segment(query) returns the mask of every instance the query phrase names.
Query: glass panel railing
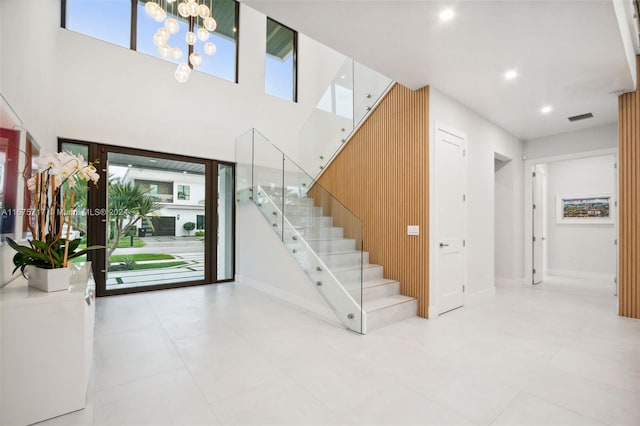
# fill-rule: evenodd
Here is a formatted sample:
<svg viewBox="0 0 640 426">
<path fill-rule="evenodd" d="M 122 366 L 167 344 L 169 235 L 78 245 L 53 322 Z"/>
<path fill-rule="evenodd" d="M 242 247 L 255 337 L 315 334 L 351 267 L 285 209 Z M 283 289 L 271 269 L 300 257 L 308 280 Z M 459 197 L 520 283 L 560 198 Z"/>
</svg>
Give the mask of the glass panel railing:
<svg viewBox="0 0 640 426">
<path fill-rule="evenodd" d="M 301 129 L 299 137 L 300 166 L 315 179 L 357 128 L 392 84 L 392 80 L 350 59 L 346 59 L 325 91 L 317 105 Z"/>
<path fill-rule="evenodd" d="M 254 131 L 250 130 L 245 133 L 236 139 L 235 153 L 236 163 L 236 184 L 237 200 L 240 202 L 251 200 L 252 182 L 253 143 Z"/>
<path fill-rule="evenodd" d="M 385 76 L 359 63 L 354 61 L 353 68 L 354 93 L 353 100 L 353 104 L 354 126 L 357 127 L 377 103 L 392 83 L 392 80 Z"/>
<path fill-rule="evenodd" d="M 250 192 L 245 183 L 239 192 L 245 191 L 244 199 L 251 199 L 309 278 L 311 282 L 334 312 L 341 323 L 351 330 L 364 334 L 366 330 L 366 315 L 362 309 L 363 290 L 362 286 L 364 261 L 362 238 L 363 231 L 362 222 L 333 196 L 316 182 L 295 163 L 255 130 L 238 138 L 236 150 L 239 174 L 238 181 L 252 182 L 253 186 Z M 249 157 L 254 160 L 248 167 Z"/>
</svg>

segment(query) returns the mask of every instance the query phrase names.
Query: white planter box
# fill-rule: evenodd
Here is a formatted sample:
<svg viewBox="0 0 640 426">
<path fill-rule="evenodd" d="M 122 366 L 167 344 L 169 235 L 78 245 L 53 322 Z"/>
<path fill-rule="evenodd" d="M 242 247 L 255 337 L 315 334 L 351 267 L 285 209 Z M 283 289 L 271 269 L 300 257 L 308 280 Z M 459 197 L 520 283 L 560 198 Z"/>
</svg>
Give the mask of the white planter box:
<svg viewBox="0 0 640 426">
<path fill-rule="evenodd" d="M 74 265 L 77 270 L 72 276 L 67 291 L 44 292 L 28 286 L 25 280 L 18 280 L 0 290 L 0 425 L 28 425 L 84 408 L 86 401 L 86 395 L 93 358 L 93 335 L 95 313 L 94 282 L 88 273 L 90 266 L 88 262 L 82 267 Z"/>
<path fill-rule="evenodd" d="M 30 266 L 28 269 L 29 281 L 29 286 L 34 287 L 47 292 L 51 292 L 65 290 L 69 289 L 70 279 L 70 268 L 65 268 L 47 269 Z"/>
</svg>

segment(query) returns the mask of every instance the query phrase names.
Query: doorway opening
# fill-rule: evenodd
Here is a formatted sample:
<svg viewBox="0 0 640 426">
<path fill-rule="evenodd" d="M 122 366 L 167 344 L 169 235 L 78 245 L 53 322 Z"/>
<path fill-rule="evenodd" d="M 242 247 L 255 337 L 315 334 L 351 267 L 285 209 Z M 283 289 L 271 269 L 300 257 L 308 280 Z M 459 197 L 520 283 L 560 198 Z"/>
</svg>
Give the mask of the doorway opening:
<svg viewBox="0 0 640 426">
<path fill-rule="evenodd" d="M 550 159 L 533 165 L 528 169 L 531 175 L 531 219 L 529 223 L 531 236 L 531 283 L 535 285 L 561 282 L 585 289 L 607 289 L 607 294 L 616 294 L 617 272 L 617 176 L 615 152 L 604 154 L 572 158 Z"/>
<path fill-rule="evenodd" d="M 73 229 L 87 246 L 102 246 L 103 248 L 88 253 L 86 260 L 92 261 L 98 296 L 232 281 L 234 277 L 235 232 L 234 164 L 213 160 L 86 142 L 60 139 L 59 150 L 80 154 L 99 165 L 100 183 L 97 187 L 83 188 L 74 206 Z"/>
<path fill-rule="evenodd" d="M 498 284 L 505 284 L 511 282 L 514 278 L 514 261 L 513 257 L 514 249 L 513 234 L 512 230 L 514 226 L 513 204 L 514 190 L 514 165 L 511 158 L 496 152 L 494 154 L 494 281 Z"/>
</svg>

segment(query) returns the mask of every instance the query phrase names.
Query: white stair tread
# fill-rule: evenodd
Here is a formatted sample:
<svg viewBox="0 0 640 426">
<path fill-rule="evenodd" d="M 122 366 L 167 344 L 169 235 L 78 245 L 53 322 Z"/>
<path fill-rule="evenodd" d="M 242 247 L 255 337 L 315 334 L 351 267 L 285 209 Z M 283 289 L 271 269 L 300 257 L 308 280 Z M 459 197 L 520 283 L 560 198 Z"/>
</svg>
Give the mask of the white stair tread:
<svg viewBox="0 0 640 426">
<path fill-rule="evenodd" d="M 345 255 L 352 254 L 367 253 L 362 251 L 354 250 L 349 250 L 347 251 L 326 252 L 316 252 L 317 255 L 322 256 L 326 256 Z M 333 268 L 332 270 L 337 270 L 337 268 Z M 352 268 L 346 268 L 349 269 L 354 269 Z"/>
<path fill-rule="evenodd" d="M 388 297 L 380 298 L 376 299 L 363 303 L 363 310 L 367 313 L 386 308 L 392 306 L 413 301 L 415 299 L 411 297 L 400 295 L 396 295 Z"/>
<path fill-rule="evenodd" d="M 358 266 L 345 266 L 343 267 L 335 267 L 331 268 L 331 271 L 335 273 L 340 272 L 344 272 L 354 270 L 358 270 L 361 268 Z M 363 264 L 362 267 L 363 269 L 368 268 L 377 268 L 382 267 L 381 265 L 366 263 L 368 264 Z"/>
<path fill-rule="evenodd" d="M 371 288 L 379 286 L 397 283 L 399 281 L 385 278 L 381 278 L 379 279 L 375 279 L 367 280 L 363 282 L 363 288 L 368 289 L 366 288 Z M 360 286 L 356 284 L 347 284 L 346 287 L 349 291 L 354 291 L 360 288 Z"/>
</svg>

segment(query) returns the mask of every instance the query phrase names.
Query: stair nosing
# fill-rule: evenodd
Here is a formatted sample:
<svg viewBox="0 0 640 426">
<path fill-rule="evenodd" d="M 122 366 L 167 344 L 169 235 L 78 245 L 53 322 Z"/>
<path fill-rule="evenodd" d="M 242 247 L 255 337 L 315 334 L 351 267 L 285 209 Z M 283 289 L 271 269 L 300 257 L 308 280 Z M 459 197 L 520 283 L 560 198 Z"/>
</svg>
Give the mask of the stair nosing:
<svg viewBox="0 0 640 426">
<path fill-rule="evenodd" d="M 391 304 L 374 309 L 370 310 L 365 309 L 365 304 L 373 302 L 371 301 L 362 303 L 362 308 L 364 312 L 369 313 L 375 312 L 380 310 L 399 305 L 406 303 L 409 303 L 414 301 L 418 299 L 409 296 L 399 295 L 397 295 L 406 298 L 404 299 Z M 375 299 L 373 300 L 388 299 L 394 299 L 394 297 L 384 297 L 386 298 L 381 298 Z"/>
</svg>

